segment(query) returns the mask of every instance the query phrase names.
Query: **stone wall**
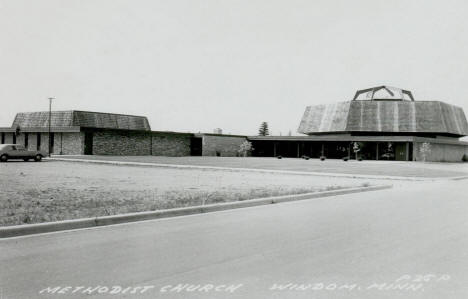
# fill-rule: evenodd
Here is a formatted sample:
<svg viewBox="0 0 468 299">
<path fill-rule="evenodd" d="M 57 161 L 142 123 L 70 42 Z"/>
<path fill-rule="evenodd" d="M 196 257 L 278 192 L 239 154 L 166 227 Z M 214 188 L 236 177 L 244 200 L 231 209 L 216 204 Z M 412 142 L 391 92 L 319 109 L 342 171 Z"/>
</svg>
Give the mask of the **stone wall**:
<svg viewBox="0 0 468 299">
<path fill-rule="evenodd" d="M 150 155 L 151 140 L 149 133 L 145 132 L 127 131 L 98 131 L 93 133 L 93 155 L 124 155 L 128 156 L 145 155 Z"/>
<path fill-rule="evenodd" d="M 82 132 L 77 132 L 75 133 L 56 133 L 56 135 L 60 134 L 61 136 L 60 152 L 64 155 L 79 155 L 84 154 L 84 133 Z"/>
<path fill-rule="evenodd" d="M 12 144 L 13 142 L 13 133 L 7 132 L 5 134 L 5 144 Z"/>
<path fill-rule="evenodd" d="M 209 135 L 207 134 L 202 136 L 203 140 L 202 141 L 203 146 L 202 153 L 203 156 L 238 156 L 238 151 L 242 143 L 248 139 L 242 136 L 237 136 Z"/>
<path fill-rule="evenodd" d="M 175 134 L 167 133 L 169 134 L 159 133 L 152 133 L 152 150 L 151 154 L 157 156 L 190 156 L 191 152 L 191 134 Z"/>
<path fill-rule="evenodd" d="M 30 150 L 36 150 L 37 148 L 37 138 L 35 133 L 28 133 L 28 145 L 27 149 Z"/>
<path fill-rule="evenodd" d="M 437 162 L 461 162 L 463 158 L 464 154 L 468 153 L 468 146 L 462 145 L 445 144 L 435 143 L 430 143 L 430 151 L 426 157 L 426 161 Z M 416 161 L 423 161 L 423 157 L 420 151 L 422 144 L 421 142 L 415 142 L 413 148 L 413 159 Z"/>
<path fill-rule="evenodd" d="M 24 146 L 25 145 L 24 138 L 25 140 L 25 135 L 26 134 L 22 133 L 16 136 L 16 144 L 19 144 Z"/>
</svg>

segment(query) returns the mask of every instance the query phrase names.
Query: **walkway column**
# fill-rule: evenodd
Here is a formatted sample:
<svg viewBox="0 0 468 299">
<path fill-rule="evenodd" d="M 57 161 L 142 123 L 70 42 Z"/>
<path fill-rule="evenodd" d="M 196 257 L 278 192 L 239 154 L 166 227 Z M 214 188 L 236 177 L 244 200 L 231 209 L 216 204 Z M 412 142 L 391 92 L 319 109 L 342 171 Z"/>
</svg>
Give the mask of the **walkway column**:
<svg viewBox="0 0 468 299">
<path fill-rule="evenodd" d="M 273 143 L 274 147 L 273 151 L 274 149 L 274 155 L 272 156 L 276 157 L 277 155 L 277 142 L 275 142 Z"/>
<path fill-rule="evenodd" d="M 405 157 L 406 161 L 409 161 L 409 142 L 406 142 L 406 146 Z"/>
<path fill-rule="evenodd" d="M 322 156 L 326 155 L 325 154 L 325 150 L 324 152 L 325 146 L 323 142 L 322 141 L 321 155 Z"/>
</svg>

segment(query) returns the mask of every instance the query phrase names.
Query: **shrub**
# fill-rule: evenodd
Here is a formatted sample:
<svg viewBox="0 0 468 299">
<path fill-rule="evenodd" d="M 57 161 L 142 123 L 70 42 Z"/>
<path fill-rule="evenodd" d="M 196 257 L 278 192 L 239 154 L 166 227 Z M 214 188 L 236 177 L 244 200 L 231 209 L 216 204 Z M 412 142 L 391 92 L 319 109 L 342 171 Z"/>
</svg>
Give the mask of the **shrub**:
<svg viewBox="0 0 468 299">
<path fill-rule="evenodd" d="M 462 159 L 463 162 L 468 162 L 468 155 L 466 154 L 465 153 Z"/>
<path fill-rule="evenodd" d="M 278 154 L 277 159 L 282 159 L 282 157 L 283 156 L 279 155 Z"/>
<path fill-rule="evenodd" d="M 322 155 L 321 157 L 320 155 L 320 160 L 323 161 L 327 158 L 326 157 Z"/>
<path fill-rule="evenodd" d="M 349 159 L 349 157 L 347 156 L 345 157 L 343 157 L 343 161 L 348 161 Z"/>
<path fill-rule="evenodd" d="M 254 149 L 251 142 L 250 142 L 246 140 L 241 144 L 239 149 L 238 152 L 241 157 L 247 157 Z"/>
</svg>

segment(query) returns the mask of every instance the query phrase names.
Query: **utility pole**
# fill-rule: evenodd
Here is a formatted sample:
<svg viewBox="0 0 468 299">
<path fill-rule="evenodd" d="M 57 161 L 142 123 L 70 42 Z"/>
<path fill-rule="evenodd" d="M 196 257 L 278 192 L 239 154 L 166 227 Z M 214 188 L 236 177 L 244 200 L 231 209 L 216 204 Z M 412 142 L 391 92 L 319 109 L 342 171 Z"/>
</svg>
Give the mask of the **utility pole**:
<svg viewBox="0 0 468 299">
<path fill-rule="evenodd" d="M 50 158 L 51 156 L 51 148 L 52 144 L 51 133 L 51 116 L 52 100 L 56 98 L 50 97 L 49 98 L 49 109 L 48 126 L 48 153 Z"/>
</svg>

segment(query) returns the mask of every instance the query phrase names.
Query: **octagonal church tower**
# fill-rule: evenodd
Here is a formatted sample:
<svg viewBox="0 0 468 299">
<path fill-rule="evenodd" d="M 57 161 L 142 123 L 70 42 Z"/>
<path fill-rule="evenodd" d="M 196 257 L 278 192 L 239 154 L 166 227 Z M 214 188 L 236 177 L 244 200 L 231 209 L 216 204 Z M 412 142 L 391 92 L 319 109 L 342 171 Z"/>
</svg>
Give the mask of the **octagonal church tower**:
<svg viewBox="0 0 468 299">
<path fill-rule="evenodd" d="M 461 161 L 468 157 L 468 143 L 458 140 L 462 137 L 468 135 L 468 123 L 462 108 L 439 101 L 416 101 L 410 91 L 388 86 L 378 86 L 357 91 L 351 100 L 332 104 L 307 106 L 299 126 L 298 132 L 309 136 L 294 141 L 303 142 L 297 145 L 297 152 L 311 157 L 322 156 L 329 158 L 353 158 L 378 160 L 435 161 Z M 293 141 L 292 137 L 287 141 Z"/>
<path fill-rule="evenodd" d="M 298 129 L 299 133 L 310 135 L 345 133 L 353 135 L 372 135 L 415 136 L 436 138 L 440 136 L 456 138 L 468 135 L 468 124 L 463 110 L 459 107 L 438 101 L 415 101 L 410 91 L 388 86 L 381 86 L 357 91 L 353 99 L 349 101 L 326 105 L 309 106 L 306 109 Z"/>
</svg>

